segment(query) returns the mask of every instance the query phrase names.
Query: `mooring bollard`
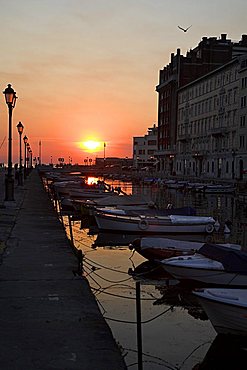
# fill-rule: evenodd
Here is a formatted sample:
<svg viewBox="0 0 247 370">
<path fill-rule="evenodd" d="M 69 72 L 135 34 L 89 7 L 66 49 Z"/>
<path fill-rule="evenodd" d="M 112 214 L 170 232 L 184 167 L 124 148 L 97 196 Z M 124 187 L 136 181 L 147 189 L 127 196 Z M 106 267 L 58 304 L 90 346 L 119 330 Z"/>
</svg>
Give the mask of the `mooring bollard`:
<svg viewBox="0 0 247 370">
<path fill-rule="evenodd" d="M 78 260 L 78 274 L 81 275 L 82 275 L 83 269 L 83 257 L 82 250 L 78 250 L 77 254 Z"/>
</svg>

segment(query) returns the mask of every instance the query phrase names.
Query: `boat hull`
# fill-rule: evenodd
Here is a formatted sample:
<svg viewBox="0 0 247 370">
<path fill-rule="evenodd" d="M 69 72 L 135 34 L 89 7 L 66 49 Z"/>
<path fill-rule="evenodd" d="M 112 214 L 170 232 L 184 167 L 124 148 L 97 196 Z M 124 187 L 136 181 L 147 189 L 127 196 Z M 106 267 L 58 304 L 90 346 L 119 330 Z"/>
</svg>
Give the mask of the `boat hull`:
<svg viewBox="0 0 247 370">
<path fill-rule="evenodd" d="M 236 304 L 234 301 L 230 302 L 216 301 L 214 298 L 213 300 L 208 298 L 208 295 L 204 296 L 201 295 L 200 292 L 195 292 L 202 306 L 210 320 L 217 333 L 221 334 L 225 334 L 242 335 L 247 336 L 247 311 L 246 304 L 242 306 L 236 300 Z"/>
<path fill-rule="evenodd" d="M 144 219 L 132 217 L 120 217 L 112 215 L 107 215 L 100 213 L 96 213 L 95 217 L 99 230 L 113 231 L 115 232 L 140 233 L 153 233 L 157 234 L 170 233 L 205 233 L 212 232 L 214 228 L 212 224 L 198 223 L 174 223 L 170 221 L 168 217 L 167 218 L 159 219 L 154 217 L 152 218 L 144 218 Z"/>
<path fill-rule="evenodd" d="M 211 268 L 205 269 L 178 266 L 170 265 L 163 261 L 163 266 L 166 271 L 170 273 L 173 277 L 179 280 L 188 280 L 197 282 L 205 284 L 215 285 L 240 286 L 247 286 L 247 275 L 229 272 L 227 272 L 224 270 L 220 270 Z"/>
</svg>

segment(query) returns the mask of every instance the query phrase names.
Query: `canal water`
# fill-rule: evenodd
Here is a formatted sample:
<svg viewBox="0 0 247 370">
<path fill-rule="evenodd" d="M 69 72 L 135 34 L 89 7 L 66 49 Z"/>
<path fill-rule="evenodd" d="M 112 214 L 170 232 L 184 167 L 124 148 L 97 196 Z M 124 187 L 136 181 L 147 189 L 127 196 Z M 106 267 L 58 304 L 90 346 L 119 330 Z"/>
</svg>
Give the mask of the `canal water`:
<svg viewBox="0 0 247 370">
<path fill-rule="evenodd" d="M 237 342 L 231 338 L 217 335 L 198 302 L 191 292 L 191 286 L 180 286 L 177 281 L 170 279 L 163 270 L 147 262 L 143 257 L 129 249 L 128 245 L 137 235 L 106 233 L 98 233 L 94 225 L 82 224 L 78 221 L 74 221 L 73 226 L 74 242 L 77 248 L 82 250 L 85 256 L 83 261 L 84 275 L 87 279 L 98 303 L 100 310 L 108 323 L 125 359 L 128 369 L 138 370 L 179 369 L 187 370 L 192 369 L 245 369 L 239 364 L 234 367 L 239 356 L 247 361 L 247 355 L 243 348 L 247 348 L 247 342 Z M 247 207 L 232 195 L 209 195 L 184 193 L 173 190 L 160 189 L 155 186 L 135 186 L 130 183 L 108 182 L 112 186 L 120 186 L 123 191 L 129 194 L 142 194 L 151 199 L 160 206 L 165 206 L 171 202 L 175 207 L 190 206 L 196 208 L 198 215 L 204 215 L 213 216 L 219 220 L 221 227 L 218 233 L 204 237 L 186 237 L 192 240 L 204 240 L 216 242 L 232 242 L 241 244 L 246 250 L 247 228 Z M 231 233 L 224 234 L 225 221 L 229 221 Z M 63 223 L 68 226 L 66 216 Z"/>
</svg>

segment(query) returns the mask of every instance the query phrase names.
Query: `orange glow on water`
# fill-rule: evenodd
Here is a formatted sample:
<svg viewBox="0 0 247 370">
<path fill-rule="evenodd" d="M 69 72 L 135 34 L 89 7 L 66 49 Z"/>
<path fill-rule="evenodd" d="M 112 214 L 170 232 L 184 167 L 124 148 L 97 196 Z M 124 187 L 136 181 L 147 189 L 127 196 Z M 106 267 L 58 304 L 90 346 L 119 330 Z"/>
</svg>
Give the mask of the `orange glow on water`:
<svg viewBox="0 0 247 370">
<path fill-rule="evenodd" d="M 96 177 L 88 177 L 87 179 L 87 183 L 90 185 L 95 184 L 97 184 L 98 178 Z"/>
</svg>

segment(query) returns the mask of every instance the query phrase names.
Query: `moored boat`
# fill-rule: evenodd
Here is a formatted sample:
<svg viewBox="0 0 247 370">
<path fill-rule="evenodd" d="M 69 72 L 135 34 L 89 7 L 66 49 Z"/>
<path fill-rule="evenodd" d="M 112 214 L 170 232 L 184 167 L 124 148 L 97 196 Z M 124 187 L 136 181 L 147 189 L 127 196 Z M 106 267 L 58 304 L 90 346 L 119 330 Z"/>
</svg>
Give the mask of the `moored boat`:
<svg viewBox="0 0 247 370">
<path fill-rule="evenodd" d="M 205 244 L 198 252 L 190 256 L 180 256 L 162 260 L 161 262 L 165 270 L 167 271 L 178 280 L 187 280 L 196 282 L 202 284 L 225 285 L 232 286 L 247 287 L 247 252 L 242 251 L 237 248 L 229 248 L 219 245 Z"/>
<path fill-rule="evenodd" d="M 210 320 L 217 333 L 223 334 L 227 334 L 242 335 L 247 336 L 247 289 L 212 288 L 205 288 L 193 292 L 198 298 L 202 306 Z"/>
<path fill-rule="evenodd" d="M 201 242 L 185 240 L 172 239 L 168 238 L 150 237 L 142 237 L 134 240 L 128 247 L 135 250 L 144 257 L 150 260 L 159 260 L 166 259 L 177 256 L 186 255 L 190 255 L 194 254 L 199 251 L 202 246 L 206 244 L 206 242 Z M 227 243 L 225 244 L 218 244 L 230 248 L 241 248 L 240 245 Z"/>
<path fill-rule="evenodd" d="M 111 214 L 101 212 L 96 212 L 95 215 L 96 222 L 99 230 L 109 230 L 117 232 L 152 233 L 160 234 L 161 233 L 212 233 L 214 230 L 215 219 L 211 217 L 191 216 L 174 215 L 162 216 L 141 216 L 143 215 L 135 216 Z"/>
</svg>

